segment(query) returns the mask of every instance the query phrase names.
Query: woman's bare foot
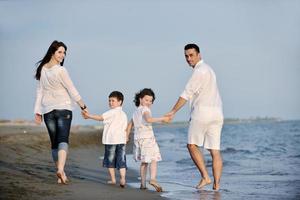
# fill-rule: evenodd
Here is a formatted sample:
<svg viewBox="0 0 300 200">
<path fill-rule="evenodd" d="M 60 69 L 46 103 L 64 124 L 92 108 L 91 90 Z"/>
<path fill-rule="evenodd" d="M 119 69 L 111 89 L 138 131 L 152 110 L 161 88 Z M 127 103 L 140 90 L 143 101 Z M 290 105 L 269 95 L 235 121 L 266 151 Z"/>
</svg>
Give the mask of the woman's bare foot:
<svg viewBox="0 0 300 200">
<path fill-rule="evenodd" d="M 67 177 L 63 171 L 57 171 L 57 173 L 56 174 L 59 180 L 58 179 L 58 183 L 67 184 L 68 184 L 68 180 Z"/>
<path fill-rule="evenodd" d="M 208 178 L 202 178 L 199 183 L 196 187 L 197 189 L 201 189 L 203 187 L 209 184 L 211 184 L 211 180 Z"/>
</svg>

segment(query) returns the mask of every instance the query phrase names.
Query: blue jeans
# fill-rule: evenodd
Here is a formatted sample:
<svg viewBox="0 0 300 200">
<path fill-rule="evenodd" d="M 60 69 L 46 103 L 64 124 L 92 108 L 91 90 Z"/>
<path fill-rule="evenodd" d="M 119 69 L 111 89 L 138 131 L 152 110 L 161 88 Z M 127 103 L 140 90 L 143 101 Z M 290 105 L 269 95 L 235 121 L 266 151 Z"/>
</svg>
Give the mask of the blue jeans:
<svg viewBox="0 0 300 200">
<path fill-rule="evenodd" d="M 72 111 L 68 110 L 52 110 L 51 112 L 44 114 L 44 119 L 48 132 L 51 142 L 52 154 L 54 162 L 55 161 L 57 161 L 57 154 L 58 150 L 63 149 L 67 151 L 68 150 L 69 136 L 72 118 Z"/>
<path fill-rule="evenodd" d="M 127 168 L 126 161 L 126 145 L 124 144 L 119 144 L 111 145 L 105 144 L 105 153 L 103 163 L 103 167 L 110 168 L 117 168 L 118 170 L 121 168 Z"/>
</svg>

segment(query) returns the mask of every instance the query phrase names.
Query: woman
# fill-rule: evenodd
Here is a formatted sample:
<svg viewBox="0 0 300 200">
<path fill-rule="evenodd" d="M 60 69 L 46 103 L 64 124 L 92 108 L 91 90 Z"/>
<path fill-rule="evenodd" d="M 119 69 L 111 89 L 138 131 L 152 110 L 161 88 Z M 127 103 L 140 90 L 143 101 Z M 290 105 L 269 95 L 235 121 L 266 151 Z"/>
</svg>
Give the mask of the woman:
<svg viewBox="0 0 300 200">
<path fill-rule="evenodd" d="M 67 48 L 63 42 L 53 41 L 43 59 L 37 63 L 38 66 L 36 70 L 35 79 L 38 80 L 36 100 L 34 109 L 35 117 L 35 122 L 40 125 L 43 117 L 49 134 L 51 142 L 52 156 L 56 166 L 57 170 L 56 174 L 58 178 L 58 183 L 67 184 L 68 180 L 64 170 L 66 160 L 68 151 L 69 136 L 72 118 L 72 107 L 73 103 L 72 100 L 76 101 L 82 110 L 86 110 L 87 108 L 73 84 L 68 74 L 67 70 L 63 66 Z"/>
</svg>

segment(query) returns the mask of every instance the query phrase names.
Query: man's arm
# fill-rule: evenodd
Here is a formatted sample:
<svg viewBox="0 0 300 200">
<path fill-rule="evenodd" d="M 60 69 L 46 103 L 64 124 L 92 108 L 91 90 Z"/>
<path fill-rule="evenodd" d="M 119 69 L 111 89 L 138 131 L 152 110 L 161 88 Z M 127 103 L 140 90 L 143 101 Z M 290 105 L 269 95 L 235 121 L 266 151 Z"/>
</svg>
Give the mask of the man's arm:
<svg viewBox="0 0 300 200">
<path fill-rule="evenodd" d="M 170 116 L 172 119 L 175 115 L 175 113 L 183 107 L 187 101 L 187 100 L 181 97 L 179 97 L 176 103 L 173 107 L 171 111 L 166 114 L 166 116 Z"/>
</svg>

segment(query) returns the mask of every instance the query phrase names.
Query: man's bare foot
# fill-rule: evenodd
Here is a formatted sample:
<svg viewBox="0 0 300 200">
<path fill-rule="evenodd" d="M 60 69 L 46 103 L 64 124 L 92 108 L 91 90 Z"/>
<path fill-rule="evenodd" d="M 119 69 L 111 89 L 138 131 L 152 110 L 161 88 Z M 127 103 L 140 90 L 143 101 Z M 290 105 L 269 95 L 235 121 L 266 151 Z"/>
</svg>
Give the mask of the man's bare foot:
<svg viewBox="0 0 300 200">
<path fill-rule="evenodd" d="M 220 181 L 216 182 L 214 180 L 213 189 L 214 190 L 218 191 L 220 188 Z"/>
<path fill-rule="evenodd" d="M 209 184 L 211 184 L 211 180 L 208 178 L 202 178 L 199 183 L 196 187 L 197 189 L 201 189 L 203 187 Z"/>
<path fill-rule="evenodd" d="M 121 188 L 125 188 L 126 182 L 126 180 L 124 179 L 120 179 L 120 186 Z"/>
</svg>

